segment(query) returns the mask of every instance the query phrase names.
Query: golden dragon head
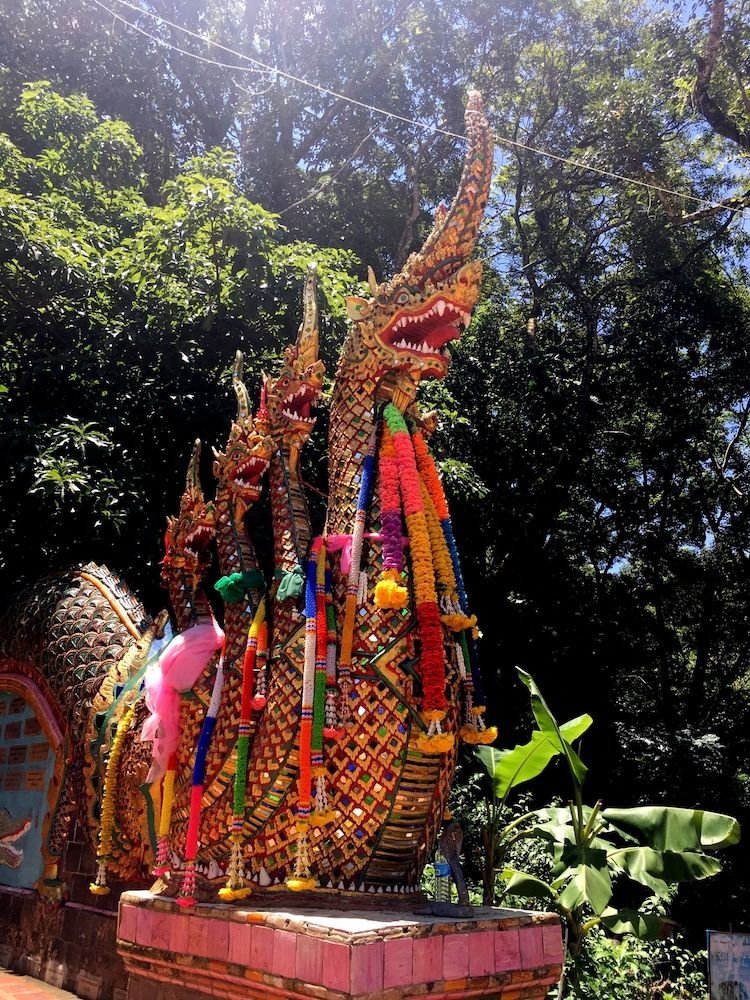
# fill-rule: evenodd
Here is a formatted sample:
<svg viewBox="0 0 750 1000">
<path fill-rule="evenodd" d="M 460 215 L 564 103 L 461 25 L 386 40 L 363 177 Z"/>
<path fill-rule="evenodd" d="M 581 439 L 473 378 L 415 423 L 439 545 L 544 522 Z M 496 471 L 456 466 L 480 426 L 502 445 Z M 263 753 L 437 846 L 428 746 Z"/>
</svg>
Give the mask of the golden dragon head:
<svg viewBox="0 0 750 1000">
<path fill-rule="evenodd" d="M 439 207 L 432 232 L 419 252 L 411 255 L 400 273 L 388 282 L 378 284 L 373 272 L 369 268 L 370 298 L 350 297 L 347 302 L 349 316 L 355 325 L 353 342 L 348 352 L 347 361 L 366 365 L 378 381 L 391 372 L 391 382 L 415 386 L 424 377 L 444 378 L 450 361 L 447 344 L 459 338 L 461 329 L 467 326 L 477 300 L 481 275 L 481 263 L 470 259 L 487 201 L 493 169 L 493 146 L 480 95 L 471 91 L 465 114 L 468 148 L 458 192 L 450 208 Z"/>
<path fill-rule="evenodd" d="M 232 497 L 243 509 L 260 499 L 262 487 L 262 478 L 268 467 L 275 448 L 274 440 L 267 434 L 267 426 L 263 421 L 255 422 L 250 409 L 248 394 L 242 378 L 243 364 L 243 354 L 237 351 L 232 379 L 238 405 L 237 418 L 233 421 L 224 452 L 214 449 L 213 472 L 220 488 L 228 489 Z"/>
<path fill-rule="evenodd" d="M 194 591 L 211 563 L 209 547 L 215 533 L 215 510 L 213 502 L 205 501 L 199 478 L 201 442 L 198 438 L 194 445 L 187 472 L 185 489 L 180 500 L 179 514 L 175 517 L 168 516 L 164 541 L 165 555 L 162 561 L 161 582 L 168 587 L 170 570 L 175 569 L 183 570 L 190 575 Z"/>
<path fill-rule="evenodd" d="M 319 359 L 319 333 L 317 295 L 317 266 L 313 263 L 308 268 L 303 293 L 303 316 L 295 344 L 287 347 L 284 353 L 284 363 L 277 378 L 264 375 L 263 394 L 256 424 L 264 417 L 268 423 L 269 432 L 278 446 L 289 448 L 291 470 L 295 470 L 300 450 L 308 439 L 316 421 L 312 413 L 322 391 L 325 366 Z"/>
</svg>

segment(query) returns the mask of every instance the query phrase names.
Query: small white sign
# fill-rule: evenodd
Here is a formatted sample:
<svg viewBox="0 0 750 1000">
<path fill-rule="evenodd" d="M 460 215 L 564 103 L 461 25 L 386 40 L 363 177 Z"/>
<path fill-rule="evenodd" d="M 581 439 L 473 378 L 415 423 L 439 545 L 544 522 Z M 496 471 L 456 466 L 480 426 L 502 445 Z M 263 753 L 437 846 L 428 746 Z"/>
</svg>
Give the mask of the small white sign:
<svg viewBox="0 0 750 1000">
<path fill-rule="evenodd" d="M 743 934 L 707 931 L 708 949 L 710 1000 L 750 1000 L 750 935 Z"/>
</svg>

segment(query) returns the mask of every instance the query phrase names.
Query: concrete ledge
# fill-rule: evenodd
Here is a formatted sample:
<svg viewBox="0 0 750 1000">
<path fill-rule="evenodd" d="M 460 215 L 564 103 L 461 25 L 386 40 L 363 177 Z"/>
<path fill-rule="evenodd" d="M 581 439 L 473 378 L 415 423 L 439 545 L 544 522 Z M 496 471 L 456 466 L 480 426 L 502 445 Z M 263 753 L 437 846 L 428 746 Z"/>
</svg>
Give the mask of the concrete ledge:
<svg viewBox="0 0 750 1000">
<path fill-rule="evenodd" d="M 127 892 L 121 897 L 116 948 L 130 974 L 128 1000 L 186 1000 L 190 997 L 252 998 L 269 997 L 332 1000 L 395 1000 L 402 997 L 462 998 L 495 996 L 504 1000 L 541 1000 L 559 977 L 562 961 L 562 936 L 558 918 L 552 914 L 479 907 L 470 918 L 452 918 L 361 910 L 345 912 L 252 909 L 205 904 L 186 914 L 170 900 L 156 898 L 145 892 Z"/>
</svg>

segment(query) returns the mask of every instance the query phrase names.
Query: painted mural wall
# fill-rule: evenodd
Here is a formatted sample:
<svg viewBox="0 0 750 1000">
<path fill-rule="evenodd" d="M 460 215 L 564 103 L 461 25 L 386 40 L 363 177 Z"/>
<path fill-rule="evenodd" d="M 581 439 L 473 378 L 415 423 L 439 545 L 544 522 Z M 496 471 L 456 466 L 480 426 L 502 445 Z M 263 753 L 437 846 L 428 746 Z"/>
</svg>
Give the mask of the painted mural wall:
<svg viewBox="0 0 750 1000">
<path fill-rule="evenodd" d="M 43 872 L 42 841 L 44 821 L 48 813 L 47 792 L 54 773 L 55 751 L 42 723 L 29 701 L 16 692 L 0 690 L 0 884 L 17 887 L 32 888 Z"/>
</svg>

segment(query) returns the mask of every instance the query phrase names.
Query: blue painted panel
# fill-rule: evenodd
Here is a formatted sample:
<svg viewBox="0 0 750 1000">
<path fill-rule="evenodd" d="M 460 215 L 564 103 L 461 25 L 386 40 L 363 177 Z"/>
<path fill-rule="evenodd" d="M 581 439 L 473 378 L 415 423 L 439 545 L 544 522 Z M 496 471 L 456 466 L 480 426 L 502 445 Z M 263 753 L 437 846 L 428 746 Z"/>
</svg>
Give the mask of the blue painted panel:
<svg viewBox="0 0 750 1000">
<path fill-rule="evenodd" d="M 20 695 L 0 690 L 0 884 L 30 889 L 42 874 L 41 837 L 43 821 L 48 810 L 47 791 L 54 772 L 54 751 L 32 707 Z"/>
</svg>

